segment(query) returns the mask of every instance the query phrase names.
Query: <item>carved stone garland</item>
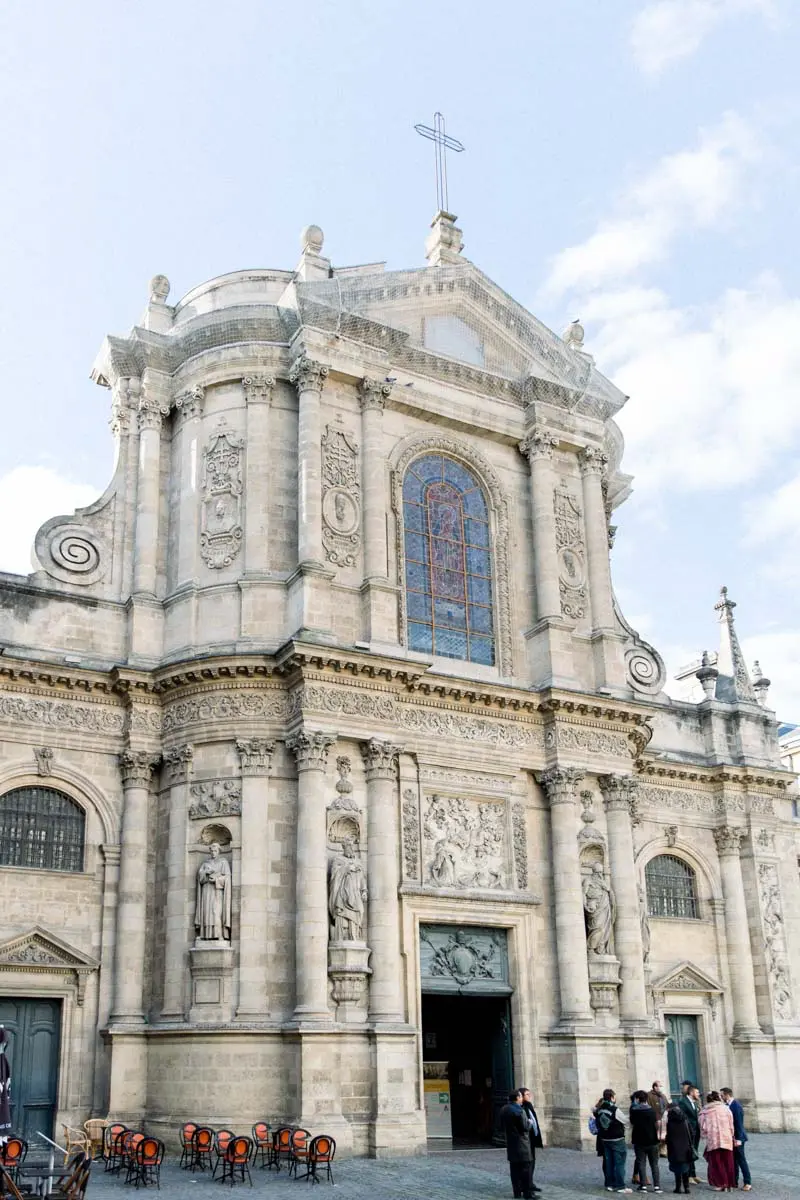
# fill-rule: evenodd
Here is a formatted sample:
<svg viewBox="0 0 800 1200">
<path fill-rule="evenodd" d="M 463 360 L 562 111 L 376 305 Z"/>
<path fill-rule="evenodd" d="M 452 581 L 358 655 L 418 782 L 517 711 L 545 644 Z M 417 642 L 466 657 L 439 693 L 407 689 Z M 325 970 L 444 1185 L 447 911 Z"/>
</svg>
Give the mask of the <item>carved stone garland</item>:
<svg viewBox="0 0 800 1200">
<path fill-rule="evenodd" d="M 528 889 L 528 860 L 525 809 L 523 803 L 515 803 L 512 807 L 512 830 L 514 861 L 517 887 L 522 890 Z"/>
<path fill-rule="evenodd" d="M 202 506 L 200 547 L 202 556 L 207 565 L 214 569 L 223 569 L 231 564 L 240 551 L 243 537 L 242 522 L 242 459 L 244 442 L 227 428 L 225 421 L 221 420 L 216 431 L 209 440 L 203 452 Z"/>
<path fill-rule="evenodd" d="M 788 957 L 777 869 L 776 865 L 771 863 L 759 863 L 758 874 L 767 966 L 774 1013 L 780 1021 L 792 1021 L 794 1016 L 791 983 L 788 967 Z"/>
<path fill-rule="evenodd" d="M 354 565 L 360 542 L 361 508 L 358 463 L 358 446 L 352 435 L 332 425 L 328 425 L 322 439 L 322 539 L 328 561 L 340 566 Z"/>
<path fill-rule="evenodd" d="M 402 811 L 403 853 L 404 874 L 407 879 L 417 881 L 419 877 L 419 847 L 420 838 L 418 796 L 416 790 L 410 787 L 403 791 Z"/>
<path fill-rule="evenodd" d="M 585 570 L 586 554 L 582 531 L 582 508 L 578 501 L 571 493 L 564 480 L 554 490 L 554 505 L 557 553 L 559 569 L 559 584 L 562 614 L 576 620 L 584 618 L 586 595 Z"/>
</svg>

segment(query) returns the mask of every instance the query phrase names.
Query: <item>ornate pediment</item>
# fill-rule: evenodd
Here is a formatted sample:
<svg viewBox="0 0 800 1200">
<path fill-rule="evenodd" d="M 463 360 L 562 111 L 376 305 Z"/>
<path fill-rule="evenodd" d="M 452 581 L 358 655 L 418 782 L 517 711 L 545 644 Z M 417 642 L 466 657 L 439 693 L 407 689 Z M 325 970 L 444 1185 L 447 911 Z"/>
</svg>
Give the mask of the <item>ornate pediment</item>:
<svg viewBox="0 0 800 1200">
<path fill-rule="evenodd" d="M 98 962 L 37 925 L 24 934 L 11 939 L 0 946 L 0 971 L 22 971 L 43 974 L 53 973 L 74 976 L 77 988 L 77 1004 L 83 1004 L 87 977 L 99 968 Z"/>
<path fill-rule="evenodd" d="M 723 990 L 719 982 L 714 979 L 689 961 L 684 961 L 669 971 L 663 976 L 652 983 L 652 989 L 654 993 L 676 992 L 691 992 L 716 995 L 721 995 Z"/>
</svg>

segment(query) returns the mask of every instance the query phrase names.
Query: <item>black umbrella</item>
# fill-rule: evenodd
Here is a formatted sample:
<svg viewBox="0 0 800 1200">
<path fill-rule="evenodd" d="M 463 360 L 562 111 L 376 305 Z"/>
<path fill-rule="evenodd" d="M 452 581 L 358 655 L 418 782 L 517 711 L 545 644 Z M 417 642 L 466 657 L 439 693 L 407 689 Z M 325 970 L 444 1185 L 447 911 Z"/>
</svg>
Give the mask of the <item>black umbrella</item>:
<svg viewBox="0 0 800 1200">
<path fill-rule="evenodd" d="M 11 1075 L 10 1066 L 6 1054 L 6 1047 L 7 1043 L 4 1028 L 0 1025 L 0 1138 L 5 1139 L 11 1130 Z"/>
</svg>

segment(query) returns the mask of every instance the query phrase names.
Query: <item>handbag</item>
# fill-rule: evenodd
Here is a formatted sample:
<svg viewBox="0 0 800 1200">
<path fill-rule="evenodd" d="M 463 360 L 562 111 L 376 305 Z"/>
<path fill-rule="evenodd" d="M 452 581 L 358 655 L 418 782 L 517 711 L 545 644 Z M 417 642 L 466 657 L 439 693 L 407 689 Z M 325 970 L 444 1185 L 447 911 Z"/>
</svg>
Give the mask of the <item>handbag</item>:
<svg viewBox="0 0 800 1200">
<path fill-rule="evenodd" d="M 595 1137 L 598 1133 L 598 1128 L 596 1120 L 594 1116 L 590 1116 L 588 1123 L 588 1129 L 590 1133 Z"/>
</svg>

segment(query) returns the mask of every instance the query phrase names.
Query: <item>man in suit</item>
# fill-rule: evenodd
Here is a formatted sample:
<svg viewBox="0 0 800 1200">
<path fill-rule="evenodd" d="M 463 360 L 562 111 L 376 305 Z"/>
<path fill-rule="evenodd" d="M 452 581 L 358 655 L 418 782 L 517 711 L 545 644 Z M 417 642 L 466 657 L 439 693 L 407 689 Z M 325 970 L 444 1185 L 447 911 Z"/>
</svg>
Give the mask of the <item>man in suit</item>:
<svg viewBox="0 0 800 1200">
<path fill-rule="evenodd" d="M 690 1181 L 695 1184 L 700 1182 L 696 1175 L 696 1165 L 700 1135 L 699 1124 L 699 1106 L 693 1098 L 693 1093 L 697 1090 L 695 1085 L 690 1080 L 684 1080 L 681 1086 L 681 1095 L 676 1103 L 682 1109 L 686 1116 L 694 1152 L 694 1160 L 691 1168 Z"/>
<path fill-rule="evenodd" d="M 531 1178 L 532 1182 L 531 1188 L 533 1193 L 541 1192 L 541 1188 L 536 1185 L 533 1181 L 536 1163 L 536 1148 L 543 1149 L 543 1142 L 538 1118 L 533 1105 L 531 1091 L 525 1085 L 519 1088 L 522 1100 L 522 1106 L 528 1117 L 530 1124 L 529 1136 L 532 1158 Z"/>
<path fill-rule="evenodd" d="M 722 1098 L 728 1106 L 732 1114 L 734 1125 L 734 1165 L 735 1185 L 738 1190 L 740 1170 L 743 1178 L 743 1190 L 748 1191 L 752 1190 L 752 1183 L 750 1170 L 746 1157 L 744 1144 L 748 1139 L 744 1124 L 744 1114 L 742 1104 L 735 1097 L 731 1088 L 721 1088 Z"/>
<path fill-rule="evenodd" d="M 530 1123 L 526 1112 L 521 1103 L 522 1098 L 519 1089 L 509 1093 L 508 1102 L 500 1112 L 500 1122 L 506 1136 L 506 1148 L 513 1193 L 514 1197 L 532 1200 L 532 1155 L 530 1139 Z"/>
</svg>

